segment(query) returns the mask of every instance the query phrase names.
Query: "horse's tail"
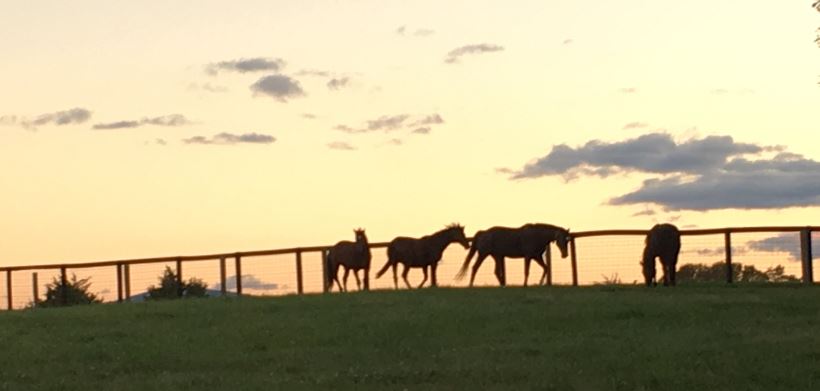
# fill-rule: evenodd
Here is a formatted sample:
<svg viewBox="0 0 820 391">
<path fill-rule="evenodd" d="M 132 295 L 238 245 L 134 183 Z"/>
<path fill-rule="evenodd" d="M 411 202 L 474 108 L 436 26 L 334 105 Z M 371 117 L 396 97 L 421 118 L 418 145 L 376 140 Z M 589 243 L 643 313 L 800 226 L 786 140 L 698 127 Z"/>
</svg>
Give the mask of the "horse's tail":
<svg viewBox="0 0 820 391">
<path fill-rule="evenodd" d="M 470 263 L 477 250 L 477 246 L 479 234 L 477 233 L 472 241 L 470 249 L 466 258 L 461 268 L 455 277 L 456 281 L 463 279 L 467 272 Z"/>
<path fill-rule="evenodd" d="M 394 249 L 393 251 L 392 245 L 389 245 L 387 249 L 388 260 L 382 268 L 375 275 L 376 279 L 380 278 L 389 268 L 393 263 L 394 265 L 393 255 Z"/>
<path fill-rule="evenodd" d="M 333 264 L 332 258 L 335 253 L 329 249 L 326 253 L 325 259 L 326 279 L 325 284 L 329 291 L 333 287 L 334 275 L 332 268 Z"/>
</svg>

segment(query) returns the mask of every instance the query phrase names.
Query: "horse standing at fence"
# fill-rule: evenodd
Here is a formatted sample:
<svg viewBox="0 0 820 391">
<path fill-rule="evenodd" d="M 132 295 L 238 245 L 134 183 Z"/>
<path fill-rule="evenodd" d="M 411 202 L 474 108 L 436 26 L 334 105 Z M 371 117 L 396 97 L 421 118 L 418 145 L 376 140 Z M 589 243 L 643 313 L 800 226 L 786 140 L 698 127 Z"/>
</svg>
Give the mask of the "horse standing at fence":
<svg viewBox="0 0 820 391">
<path fill-rule="evenodd" d="M 433 234 L 421 238 L 397 237 L 390 242 L 387 249 L 388 260 L 382 269 L 376 274 L 376 278 L 380 278 L 385 273 L 389 267 L 392 267 L 395 288 L 398 289 L 397 264 L 401 262 L 404 266 L 402 277 L 408 288 L 412 288 L 407 278 L 410 268 L 422 268 L 424 278 L 418 287 L 421 288 L 428 279 L 428 267 L 430 268 L 431 278 L 431 286 L 437 286 L 437 266 L 446 247 L 453 243 L 460 243 L 465 249 L 469 248 L 469 242 L 464 233 L 464 227 L 457 224 L 453 224 L 444 229 Z"/>
<path fill-rule="evenodd" d="M 656 273 L 656 258 L 660 258 L 664 273 L 663 278 L 663 286 L 673 286 L 677 283 L 675 282 L 676 266 L 681 246 L 680 237 L 680 232 L 676 226 L 669 224 L 659 224 L 654 226 L 649 232 L 646 238 L 641 265 L 646 285 L 651 286 L 656 285 L 655 279 Z"/>
<path fill-rule="evenodd" d="M 519 228 L 493 227 L 487 230 L 479 231 L 474 236 L 471 248 L 460 270 L 455 278 L 461 280 L 466 273 L 473 256 L 478 252 L 478 257 L 472 269 L 469 286 L 473 286 L 476 274 L 481 264 L 487 256 L 492 256 L 495 261 L 495 274 L 501 286 L 506 286 L 505 264 L 505 257 L 518 258 L 525 258 L 525 278 L 524 285 L 527 285 L 530 266 L 530 262 L 534 261 L 542 267 L 543 271 L 541 282 L 546 277 L 547 269 L 542 256 L 551 242 L 555 241 L 561 252 L 562 259 L 568 257 L 567 246 L 570 239 L 569 230 L 549 224 L 526 224 Z"/>
<path fill-rule="evenodd" d="M 352 270 L 359 290 L 363 289 L 358 274 L 359 269 L 364 271 L 364 289 L 369 291 L 369 272 L 371 260 L 371 254 L 369 245 L 364 229 L 354 229 L 355 237 L 355 242 L 345 241 L 341 241 L 334 245 L 327 253 L 326 262 L 327 277 L 326 284 L 329 292 L 332 288 L 334 280 L 338 286 L 340 291 L 347 291 L 347 282 L 350 270 Z M 345 270 L 343 278 L 344 282 L 344 288 L 338 278 L 338 270 L 341 265 Z"/>
</svg>

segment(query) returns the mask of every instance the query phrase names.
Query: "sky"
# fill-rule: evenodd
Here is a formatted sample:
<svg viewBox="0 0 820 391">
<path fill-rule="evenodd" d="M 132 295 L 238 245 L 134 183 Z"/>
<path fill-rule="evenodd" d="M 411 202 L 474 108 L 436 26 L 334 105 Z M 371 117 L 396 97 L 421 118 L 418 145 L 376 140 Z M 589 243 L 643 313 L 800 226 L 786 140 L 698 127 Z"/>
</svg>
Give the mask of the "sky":
<svg viewBox="0 0 820 391">
<path fill-rule="evenodd" d="M 615 228 L 645 229 L 658 222 L 673 222 L 682 228 L 769 225 L 820 225 L 820 151 L 817 103 L 820 99 L 820 48 L 813 42 L 820 18 L 807 1 L 626 0 L 617 2 L 539 1 L 211 1 L 139 2 L 116 0 L 72 2 L 47 0 L 4 4 L 0 17 L 0 223 L 0 266 L 226 252 L 330 244 L 353 237 L 353 228 L 364 227 L 371 242 L 388 241 L 396 236 L 423 236 L 454 222 L 465 224 L 467 234 L 496 225 L 514 226 L 537 221 L 563 226 L 575 231 Z"/>
</svg>

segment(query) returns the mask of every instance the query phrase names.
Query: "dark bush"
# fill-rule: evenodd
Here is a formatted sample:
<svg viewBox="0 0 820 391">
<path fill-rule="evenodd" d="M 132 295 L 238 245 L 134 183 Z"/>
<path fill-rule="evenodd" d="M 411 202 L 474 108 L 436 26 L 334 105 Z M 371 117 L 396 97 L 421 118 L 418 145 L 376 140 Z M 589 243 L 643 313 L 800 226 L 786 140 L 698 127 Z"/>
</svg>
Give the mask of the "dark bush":
<svg viewBox="0 0 820 391">
<path fill-rule="evenodd" d="M 149 286 L 147 299 L 152 300 L 175 299 L 185 297 L 207 297 L 207 284 L 200 279 L 194 278 L 190 278 L 187 282 L 183 281 L 180 283 L 175 272 L 171 268 L 166 266 L 164 273 L 159 279 L 160 283 L 159 286 Z"/>
<path fill-rule="evenodd" d="M 733 281 L 738 282 L 799 282 L 798 278 L 792 275 L 785 274 L 785 268 L 780 265 L 766 269 L 765 271 L 758 270 L 753 265 L 744 265 L 740 263 L 732 263 L 732 273 Z M 717 262 L 710 266 L 705 264 L 686 264 L 680 267 L 676 274 L 676 279 L 681 282 L 714 282 L 726 280 L 726 264 L 722 262 Z"/>
<path fill-rule="evenodd" d="M 69 306 L 85 304 L 101 303 L 102 299 L 96 294 L 89 292 L 91 278 L 77 279 L 76 275 L 72 274 L 71 278 L 66 280 L 65 286 L 59 277 L 54 277 L 51 283 L 46 285 L 45 300 L 35 302 L 36 307 L 52 307 Z"/>
</svg>

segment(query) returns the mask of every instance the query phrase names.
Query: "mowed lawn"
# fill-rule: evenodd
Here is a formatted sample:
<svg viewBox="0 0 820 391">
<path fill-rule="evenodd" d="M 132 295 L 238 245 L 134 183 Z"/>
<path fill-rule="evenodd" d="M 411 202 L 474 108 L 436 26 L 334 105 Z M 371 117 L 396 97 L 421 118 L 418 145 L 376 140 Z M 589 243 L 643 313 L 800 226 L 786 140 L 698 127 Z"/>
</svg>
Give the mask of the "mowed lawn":
<svg viewBox="0 0 820 391">
<path fill-rule="evenodd" d="M 820 288 L 797 286 L 725 286 L 721 285 L 647 289 L 639 287 L 432 289 L 267 298 L 207 299 L 168 302 L 113 304 L 58 309 L 27 310 L 0 314 L 0 390 L 90 390 L 495 390 L 820 390 Z"/>
</svg>

